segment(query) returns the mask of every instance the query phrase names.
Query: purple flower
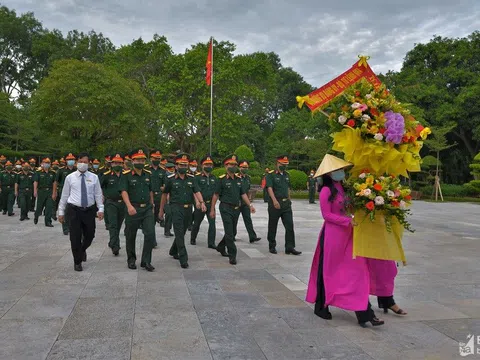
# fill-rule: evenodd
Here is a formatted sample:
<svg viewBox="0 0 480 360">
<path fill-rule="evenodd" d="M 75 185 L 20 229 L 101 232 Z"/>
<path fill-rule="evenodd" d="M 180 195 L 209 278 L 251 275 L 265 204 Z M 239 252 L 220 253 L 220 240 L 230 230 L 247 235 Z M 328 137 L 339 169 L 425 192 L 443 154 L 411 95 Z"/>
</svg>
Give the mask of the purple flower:
<svg viewBox="0 0 480 360">
<path fill-rule="evenodd" d="M 385 138 L 386 142 L 390 142 L 396 144 L 400 144 L 404 135 L 405 128 L 405 124 L 403 116 L 399 113 L 395 113 L 392 111 L 385 112 L 385 117 L 387 120 L 385 124 L 386 131 L 385 132 Z"/>
</svg>

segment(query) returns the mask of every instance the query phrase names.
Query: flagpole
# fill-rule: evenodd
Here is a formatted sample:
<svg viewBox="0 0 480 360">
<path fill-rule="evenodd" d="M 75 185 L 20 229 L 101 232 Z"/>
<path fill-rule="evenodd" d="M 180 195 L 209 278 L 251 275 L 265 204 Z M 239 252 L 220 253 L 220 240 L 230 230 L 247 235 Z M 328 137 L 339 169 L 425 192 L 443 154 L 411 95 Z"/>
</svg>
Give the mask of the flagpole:
<svg viewBox="0 0 480 360">
<path fill-rule="evenodd" d="M 210 112 L 210 156 L 212 153 L 212 145 L 213 125 L 213 84 L 214 78 L 213 57 L 213 38 L 212 36 L 210 40 L 211 52 L 211 82 L 210 87 L 211 91 Z"/>
</svg>

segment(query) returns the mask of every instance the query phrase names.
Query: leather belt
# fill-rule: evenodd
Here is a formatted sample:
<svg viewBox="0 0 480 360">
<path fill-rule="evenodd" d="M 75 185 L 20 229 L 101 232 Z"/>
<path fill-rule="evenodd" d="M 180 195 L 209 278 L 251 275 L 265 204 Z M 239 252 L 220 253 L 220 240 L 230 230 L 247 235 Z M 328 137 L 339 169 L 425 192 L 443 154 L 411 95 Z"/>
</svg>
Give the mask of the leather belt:
<svg viewBox="0 0 480 360">
<path fill-rule="evenodd" d="M 18 190 L 22 191 L 28 191 L 32 189 L 29 188 L 25 188 L 21 189 Z"/>
<path fill-rule="evenodd" d="M 288 198 L 279 198 L 281 199 L 277 199 L 277 201 L 282 201 L 283 202 L 289 200 Z"/>
<path fill-rule="evenodd" d="M 203 201 L 208 204 L 209 203 L 211 203 L 211 200 L 205 200 L 207 201 Z"/>
<path fill-rule="evenodd" d="M 175 205 L 180 206 L 187 209 L 187 208 L 191 207 L 191 204 L 174 203 L 173 203 L 171 203 L 171 205 Z"/>
<path fill-rule="evenodd" d="M 105 200 L 109 201 L 116 202 L 120 203 L 123 202 L 123 199 L 110 199 L 108 198 Z"/>
<path fill-rule="evenodd" d="M 83 211 L 87 211 L 93 209 L 97 208 L 95 204 L 91 206 L 87 207 L 81 207 L 68 203 L 67 205 L 77 210 Z"/>
<path fill-rule="evenodd" d="M 131 203 L 132 206 L 137 207 L 144 208 L 148 206 L 150 204 L 144 203 Z"/>
<path fill-rule="evenodd" d="M 50 188 L 39 188 L 39 190 L 50 190 Z"/>
<path fill-rule="evenodd" d="M 233 204 L 224 202 L 221 202 L 221 204 L 224 204 L 230 207 L 235 209 L 236 210 L 240 208 L 241 207 L 237 204 Z"/>
<path fill-rule="evenodd" d="M 11 185 L 4 185 L 2 187 L 6 188 L 10 188 L 13 186 Z"/>
</svg>

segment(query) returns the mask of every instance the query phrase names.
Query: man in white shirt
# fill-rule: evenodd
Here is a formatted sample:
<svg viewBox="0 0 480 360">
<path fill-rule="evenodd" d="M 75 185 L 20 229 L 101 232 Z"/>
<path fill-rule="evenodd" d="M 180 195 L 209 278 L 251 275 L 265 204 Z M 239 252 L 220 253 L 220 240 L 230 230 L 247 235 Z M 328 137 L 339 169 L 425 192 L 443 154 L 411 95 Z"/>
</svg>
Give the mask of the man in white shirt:
<svg viewBox="0 0 480 360">
<path fill-rule="evenodd" d="M 78 154 L 77 163 L 77 170 L 66 177 L 65 180 L 59 205 L 59 214 L 58 219 L 62 224 L 65 220 L 65 216 L 68 216 L 71 246 L 74 262 L 74 269 L 77 271 L 82 271 L 82 261 L 86 261 L 86 250 L 91 244 L 95 236 L 95 224 L 96 207 L 98 207 L 98 216 L 99 220 L 103 220 L 104 210 L 102 191 L 98 176 L 88 171 L 89 161 L 89 157 L 87 153 Z"/>
</svg>

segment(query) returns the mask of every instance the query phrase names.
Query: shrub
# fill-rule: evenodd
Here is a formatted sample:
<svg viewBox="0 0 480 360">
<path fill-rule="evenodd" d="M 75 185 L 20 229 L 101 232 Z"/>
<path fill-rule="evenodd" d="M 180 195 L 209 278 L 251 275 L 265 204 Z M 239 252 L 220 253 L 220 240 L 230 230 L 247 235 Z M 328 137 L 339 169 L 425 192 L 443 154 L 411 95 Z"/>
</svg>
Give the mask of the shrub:
<svg viewBox="0 0 480 360">
<path fill-rule="evenodd" d="M 227 171 L 223 168 L 217 168 L 213 170 L 212 173 L 214 176 L 219 177 L 221 175 L 225 174 L 226 172 Z"/>
<path fill-rule="evenodd" d="M 246 160 L 250 162 L 252 162 L 254 159 L 254 155 L 252 151 L 249 147 L 245 145 L 241 145 L 236 149 L 234 153 L 236 154 L 240 161 L 241 160 Z"/>
<path fill-rule="evenodd" d="M 473 191 L 466 186 L 454 184 L 441 184 L 440 186 L 444 197 L 470 197 L 475 195 L 475 191 Z M 423 198 L 427 198 L 434 194 L 434 185 L 430 185 L 422 188 L 420 190 L 423 194 Z"/>
<path fill-rule="evenodd" d="M 261 185 L 261 183 L 262 177 L 260 176 L 251 176 L 251 183 L 257 185 Z"/>
<path fill-rule="evenodd" d="M 293 190 L 302 190 L 306 189 L 306 185 L 308 178 L 307 174 L 301 171 L 293 169 L 294 170 L 289 170 L 288 172 L 290 176 L 290 180 L 291 186 Z"/>
<path fill-rule="evenodd" d="M 429 155 L 427 156 L 426 156 L 422 159 L 422 163 L 421 165 L 422 169 L 427 169 L 425 170 L 431 169 L 435 169 L 437 165 L 437 161 L 436 157 Z M 438 163 L 440 168 L 442 165 L 441 163 L 439 159 Z"/>
</svg>

